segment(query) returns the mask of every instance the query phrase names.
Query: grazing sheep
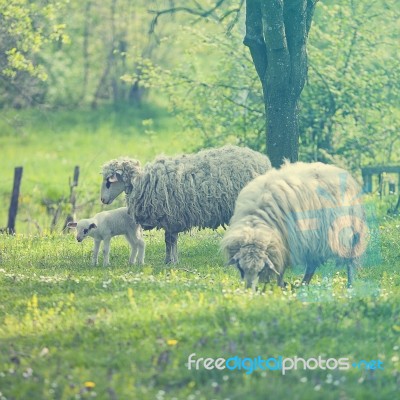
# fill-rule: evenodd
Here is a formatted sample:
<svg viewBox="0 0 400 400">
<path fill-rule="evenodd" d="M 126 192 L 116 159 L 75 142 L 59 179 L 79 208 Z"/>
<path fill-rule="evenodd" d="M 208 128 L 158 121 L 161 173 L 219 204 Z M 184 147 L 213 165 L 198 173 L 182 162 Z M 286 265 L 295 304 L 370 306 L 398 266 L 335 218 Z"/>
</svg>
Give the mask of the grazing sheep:
<svg viewBox="0 0 400 400">
<path fill-rule="evenodd" d="M 287 266 L 305 266 L 305 273 L 303 283 L 308 284 L 318 266 L 331 258 L 347 266 L 348 284 L 352 284 L 354 266 L 358 263 L 360 257 L 366 248 L 368 240 L 368 231 L 365 220 L 364 210 L 360 200 L 361 189 L 348 172 L 335 166 L 318 163 L 299 163 L 286 163 L 280 170 L 273 169 L 249 183 L 238 196 L 233 217 L 221 243 L 222 248 L 229 258 L 229 263 L 237 266 L 247 286 L 254 289 L 259 280 L 267 283 L 272 276 L 277 276 L 278 286 L 284 286 L 283 275 Z"/>
<path fill-rule="evenodd" d="M 228 224 L 233 212 L 235 201 L 239 192 L 249 181 L 268 170 L 271 166 L 269 159 L 264 155 L 249 149 L 230 145 L 215 149 L 203 150 L 198 153 L 173 157 L 160 156 L 142 169 L 139 161 L 127 158 L 121 158 L 107 162 L 102 168 L 103 180 L 101 191 L 101 201 L 109 205 L 119 194 L 125 191 L 130 215 L 145 229 L 161 228 L 165 230 L 166 255 L 165 263 L 178 263 L 177 241 L 178 233 L 187 231 L 193 227 L 206 228 L 215 228 Z"/>
<path fill-rule="evenodd" d="M 92 218 L 86 219 L 82 219 L 77 222 L 71 222 L 66 225 L 70 228 L 77 228 L 76 240 L 81 243 L 88 235 L 94 239 L 93 260 L 94 265 L 98 265 L 98 255 L 101 242 L 103 240 L 103 266 L 109 265 L 110 242 L 112 237 L 120 235 L 124 235 L 131 247 L 131 251 L 129 263 L 134 264 L 137 255 L 137 262 L 142 265 L 144 263 L 145 243 L 142 238 L 142 230 L 140 226 L 133 221 L 132 217 L 128 215 L 127 207 L 122 207 L 117 209 L 101 212 L 97 214 Z"/>
</svg>

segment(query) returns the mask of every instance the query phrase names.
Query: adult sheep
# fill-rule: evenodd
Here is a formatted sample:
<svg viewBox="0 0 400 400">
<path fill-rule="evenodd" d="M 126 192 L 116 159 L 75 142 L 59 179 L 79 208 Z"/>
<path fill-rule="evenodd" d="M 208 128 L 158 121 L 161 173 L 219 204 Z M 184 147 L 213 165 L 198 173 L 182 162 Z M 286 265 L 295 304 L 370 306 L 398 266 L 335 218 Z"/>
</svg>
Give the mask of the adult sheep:
<svg viewBox="0 0 400 400">
<path fill-rule="evenodd" d="M 338 263 L 347 264 L 348 285 L 352 284 L 354 267 L 367 246 L 368 234 L 363 207 L 361 203 L 361 188 L 348 172 L 335 166 L 318 163 L 299 163 L 286 163 L 279 170 L 273 169 L 249 183 L 239 194 L 231 222 L 221 242 L 221 246 L 229 258 L 228 263 L 237 266 L 247 286 L 254 289 L 259 280 L 266 282 L 276 275 L 279 286 L 283 286 L 283 275 L 287 266 L 305 266 L 304 284 L 309 283 L 317 267 L 329 259 L 335 259 Z"/>
<path fill-rule="evenodd" d="M 123 190 L 127 195 L 127 203 L 130 215 L 145 229 L 161 228 L 165 230 L 166 263 L 178 263 L 177 243 L 178 233 L 186 231 L 194 227 L 214 229 L 228 224 L 233 212 L 236 198 L 241 190 L 250 180 L 272 168 L 268 157 L 250 149 L 228 145 L 220 148 L 204 150 L 197 153 L 172 157 L 160 156 L 142 169 L 139 161 L 128 158 L 121 158 L 109 161 L 102 167 L 103 181 L 101 191 L 101 201 L 109 205 Z"/>
</svg>

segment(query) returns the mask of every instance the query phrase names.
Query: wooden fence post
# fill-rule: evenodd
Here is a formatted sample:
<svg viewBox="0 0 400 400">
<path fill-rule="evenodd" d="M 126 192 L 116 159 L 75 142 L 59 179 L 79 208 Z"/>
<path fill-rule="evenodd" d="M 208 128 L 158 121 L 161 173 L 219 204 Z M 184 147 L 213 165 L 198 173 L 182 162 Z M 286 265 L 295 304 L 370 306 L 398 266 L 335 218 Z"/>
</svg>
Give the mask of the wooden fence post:
<svg viewBox="0 0 400 400">
<path fill-rule="evenodd" d="M 15 234 L 15 225 L 16 217 L 18 209 L 18 204 L 20 189 L 21 180 L 22 180 L 23 167 L 16 167 L 14 171 L 14 181 L 9 210 L 8 219 L 7 231 L 11 234 Z"/>
<path fill-rule="evenodd" d="M 71 205 L 71 213 L 67 215 L 63 228 L 63 232 L 66 233 L 67 231 L 66 229 L 69 222 L 75 221 L 76 217 L 76 196 L 75 189 L 78 185 L 80 171 L 80 167 L 79 166 L 75 166 L 74 171 L 72 182 L 70 177 L 69 181 L 70 191 L 70 196 L 69 201 Z"/>
</svg>

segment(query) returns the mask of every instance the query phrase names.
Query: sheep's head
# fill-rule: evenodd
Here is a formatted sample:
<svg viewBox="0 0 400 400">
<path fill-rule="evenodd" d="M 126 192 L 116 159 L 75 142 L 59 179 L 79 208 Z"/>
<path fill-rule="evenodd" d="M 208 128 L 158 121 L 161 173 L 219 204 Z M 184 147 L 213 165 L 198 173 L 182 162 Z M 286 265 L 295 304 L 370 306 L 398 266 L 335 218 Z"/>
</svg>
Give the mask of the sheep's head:
<svg viewBox="0 0 400 400">
<path fill-rule="evenodd" d="M 68 228 L 76 228 L 77 232 L 76 233 L 76 238 L 78 242 L 82 242 L 85 238 L 89 236 L 91 230 L 97 228 L 97 226 L 92 220 L 88 219 L 83 219 L 78 222 L 69 222 L 67 225 Z"/>
<path fill-rule="evenodd" d="M 254 290 L 259 282 L 269 282 L 277 278 L 281 283 L 283 272 L 283 261 L 281 252 L 278 250 L 281 248 L 276 242 L 274 235 L 267 231 L 261 230 L 257 230 L 247 227 L 239 230 L 237 226 L 236 229 L 228 231 L 222 242 L 222 246 L 227 253 L 229 258 L 228 265 L 235 265 L 238 269 L 242 278 L 246 283 L 246 287 Z"/>
<path fill-rule="evenodd" d="M 132 183 L 135 176 L 137 176 L 140 171 L 140 162 L 136 160 L 127 158 L 120 158 L 118 159 L 109 161 L 109 162 L 103 165 L 102 170 L 103 180 L 101 190 L 101 201 L 105 204 L 111 204 L 116 197 L 123 192 L 130 193 L 133 187 Z"/>
</svg>

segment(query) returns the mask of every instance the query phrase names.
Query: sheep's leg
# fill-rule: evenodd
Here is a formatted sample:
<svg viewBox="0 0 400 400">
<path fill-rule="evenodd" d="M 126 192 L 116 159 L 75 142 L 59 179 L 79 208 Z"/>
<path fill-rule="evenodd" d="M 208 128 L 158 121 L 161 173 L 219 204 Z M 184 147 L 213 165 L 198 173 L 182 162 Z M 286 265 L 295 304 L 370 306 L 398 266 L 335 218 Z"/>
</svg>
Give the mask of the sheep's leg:
<svg viewBox="0 0 400 400">
<path fill-rule="evenodd" d="M 348 280 L 347 285 L 349 288 L 352 287 L 354 279 L 355 271 L 356 268 L 359 263 L 359 260 L 357 259 L 349 259 L 351 260 L 347 260 L 346 264 L 347 268 L 347 276 Z"/>
<path fill-rule="evenodd" d="M 277 279 L 277 283 L 279 287 L 283 288 L 287 285 L 286 284 L 283 280 L 283 274 L 282 274 L 278 276 Z"/>
<path fill-rule="evenodd" d="M 171 248 L 170 233 L 166 231 L 165 234 L 165 241 L 166 249 L 165 264 L 169 264 L 171 261 Z"/>
<path fill-rule="evenodd" d="M 175 235 L 174 233 L 174 240 L 172 244 L 171 254 L 172 256 L 172 263 L 176 264 L 179 262 L 178 257 L 178 250 L 177 246 L 178 234 L 177 232 Z"/>
<path fill-rule="evenodd" d="M 302 282 L 302 284 L 304 284 L 308 285 L 312 278 L 318 265 L 317 263 L 313 262 L 308 262 L 306 268 L 306 269 Z"/>
<path fill-rule="evenodd" d="M 104 239 L 103 250 L 103 266 L 107 266 L 109 265 L 109 261 L 110 245 L 111 238 L 106 238 L 108 239 Z"/>
<path fill-rule="evenodd" d="M 94 240 L 94 244 L 92 260 L 92 264 L 96 266 L 98 263 L 98 255 L 100 247 L 101 241 L 102 240 Z"/>
<path fill-rule="evenodd" d="M 171 263 L 174 264 L 178 263 L 177 247 L 177 243 L 178 233 L 174 233 L 166 231 L 165 233 L 166 253 L 165 263 L 167 264 Z"/>
</svg>

